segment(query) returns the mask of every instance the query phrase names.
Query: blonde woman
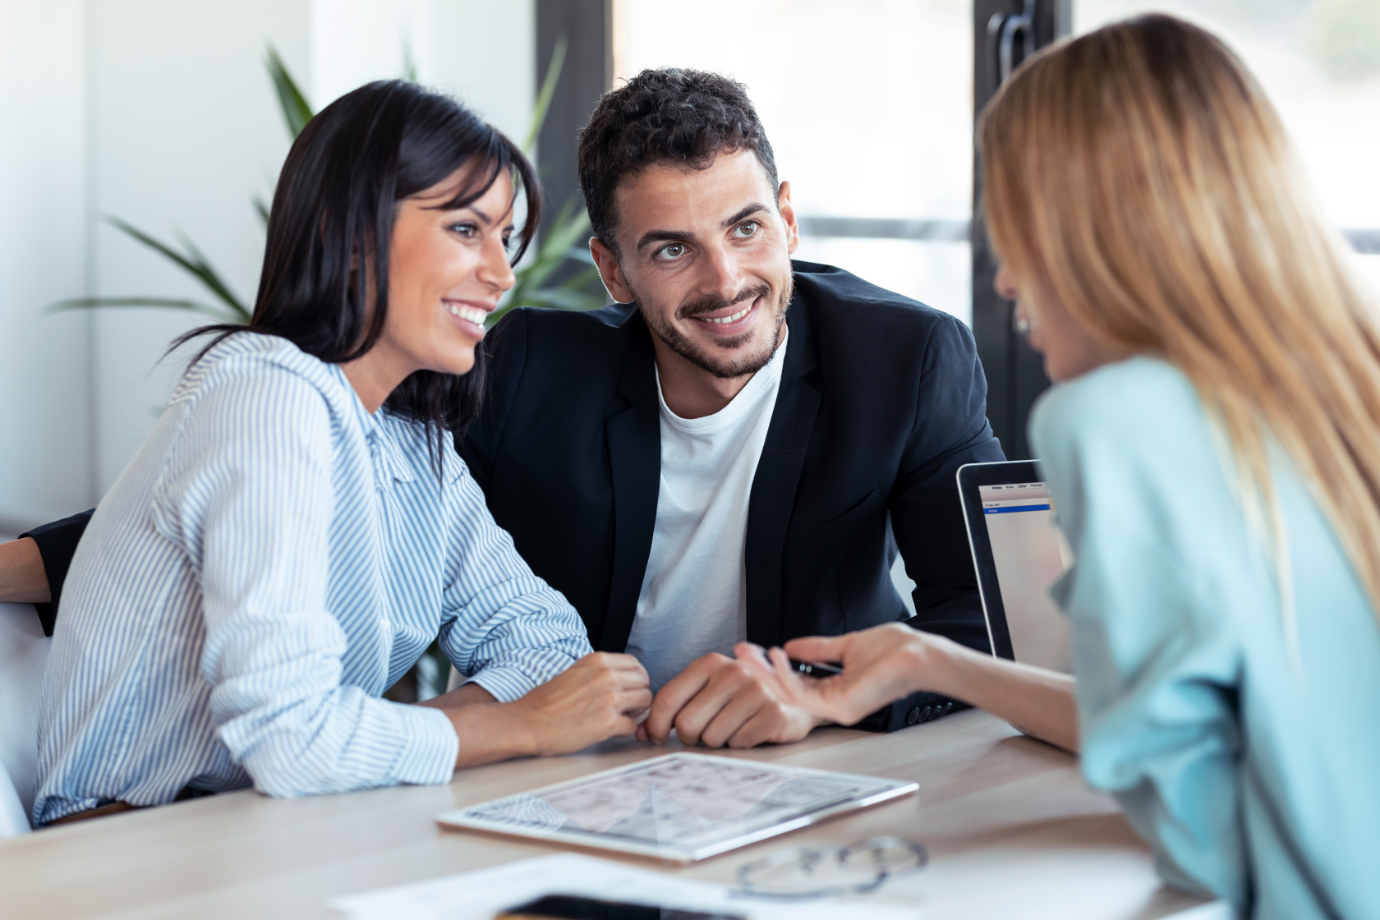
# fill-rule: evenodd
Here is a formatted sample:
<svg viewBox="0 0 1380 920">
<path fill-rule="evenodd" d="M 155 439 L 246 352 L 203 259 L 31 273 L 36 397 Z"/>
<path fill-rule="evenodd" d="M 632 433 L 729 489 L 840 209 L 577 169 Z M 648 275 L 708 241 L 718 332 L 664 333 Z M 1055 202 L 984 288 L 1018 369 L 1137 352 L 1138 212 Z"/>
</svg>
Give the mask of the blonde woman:
<svg viewBox="0 0 1380 920">
<path fill-rule="evenodd" d="M 1155 847 L 1160 871 L 1172 885 L 1228 898 L 1244 916 L 1295 919 L 1380 917 L 1380 886 L 1374 878 L 1380 835 L 1380 322 L 1351 276 L 1337 234 L 1320 218 L 1278 117 L 1242 63 L 1215 37 L 1171 17 L 1151 16 L 1104 28 L 1032 58 L 992 101 L 980 124 L 988 229 L 1003 261 L 997 287 L 1014 300 L 1057 386 L 1039 402 L 1030 428 L 1078 562 L 1052 589 L 1073 623 L 1082 768 L 1090 784 L 1115 794 L 1134 825 Z M 845 675 L 811 686 L 793 677 L 775 649 L 776 678 L 800 700 L 826 713 L 883 688 L 895 694 L 935 683 L 913 666 L 926 656 L 888 631 L 787 645 L 796 657 L 841 657 Z M 1042 679 L 997 666 L 1006 687 Z M 843 682 L 852 669 L 871 678 Z"/>
</svg>

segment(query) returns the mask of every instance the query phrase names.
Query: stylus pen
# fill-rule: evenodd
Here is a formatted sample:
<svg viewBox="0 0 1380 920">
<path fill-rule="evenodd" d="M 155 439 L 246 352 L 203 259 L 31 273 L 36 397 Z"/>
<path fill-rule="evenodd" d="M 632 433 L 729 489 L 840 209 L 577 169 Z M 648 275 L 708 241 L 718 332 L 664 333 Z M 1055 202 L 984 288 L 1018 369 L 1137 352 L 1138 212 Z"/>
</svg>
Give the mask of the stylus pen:
<svg viewBox="0 0 1380 920">
<path fill-rule="evenodd" d="M 842 665 L 835 663 L 825 663 L 807 662 L 794 659 L 788 659 L 789 663 L 794 670 L 803 675 L 823 678 L 843 673 Z"/>
</svg>

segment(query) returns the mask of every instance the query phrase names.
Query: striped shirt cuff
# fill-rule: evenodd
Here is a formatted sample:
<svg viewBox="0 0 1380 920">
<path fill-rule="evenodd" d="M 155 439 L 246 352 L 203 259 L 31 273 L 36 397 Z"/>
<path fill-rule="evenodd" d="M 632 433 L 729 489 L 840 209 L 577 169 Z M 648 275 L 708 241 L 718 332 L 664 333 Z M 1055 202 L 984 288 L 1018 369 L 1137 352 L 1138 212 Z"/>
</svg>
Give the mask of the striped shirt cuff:
<svg viewBox="0 0 1380 920">
<path fill-rule="evenodd" d="M 497 701 L 507 703 L 521 698 L 544 681 L 533 679 L 526 669 L 511 665 L 497 665 L 487 667 L 466 682 L 477 684 L 494 696 Z"/>
<path fill-rule="evenodd" d="M 459 739 L 449 718 L 441 710 L 429 707 L 399 705 L 405 728 L 403 743 L 388 784 L 436 785 L 449 782 L 454 772 L 459 749 Z"/>
</svg>

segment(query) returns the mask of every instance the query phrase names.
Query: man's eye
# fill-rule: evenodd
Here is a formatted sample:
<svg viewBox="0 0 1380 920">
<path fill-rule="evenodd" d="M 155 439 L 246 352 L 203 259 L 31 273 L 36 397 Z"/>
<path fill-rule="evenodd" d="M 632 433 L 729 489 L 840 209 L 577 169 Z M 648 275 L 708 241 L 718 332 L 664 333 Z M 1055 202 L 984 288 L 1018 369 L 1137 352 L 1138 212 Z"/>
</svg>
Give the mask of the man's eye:
<svg viewBox="0 0 1380 920">
<path fill-rule="evenodd" d="M 756 221 L 747 221 L 741 224 L 736 227 L 739 237 L 746 237 L 754 234 L 758 231 L 760 224 Z"/>
<path fill-rule="evenodd" d="M 671 243 L 662 247 L 657 253 L 658 258 L 666 260 L 676 260 L 683 256 L 686 251 L 685 245 L 678 243 Z"/>
</svg>

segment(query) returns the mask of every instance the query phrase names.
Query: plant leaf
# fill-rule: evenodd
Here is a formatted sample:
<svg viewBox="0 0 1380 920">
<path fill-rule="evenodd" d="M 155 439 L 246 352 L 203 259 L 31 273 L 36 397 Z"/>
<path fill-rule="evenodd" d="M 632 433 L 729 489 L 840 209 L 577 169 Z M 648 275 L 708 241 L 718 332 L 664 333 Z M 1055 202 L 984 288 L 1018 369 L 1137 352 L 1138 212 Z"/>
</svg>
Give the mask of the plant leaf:
<svg viewBox="0 0 1380 920">
<path fill-rule="evenodd" d="M 313 110 L 283 62 L 271 42 L 268 46 L 266 63 L 280 104 L 280 108 L 291 137 L 295 139 L 314 115 Z"/>
<path fill-rule="evenodd" d="M 531 155 L 548 111 L 563 65 L 567 48 L 567 37 L 561 36 L 557 40 L 553 48 L 552 56 L 536 100 L 532 117 L 527 136 L 522 147 L 524 153 Z"/>
<path fill-rule="evenodd" d="M 566 258 L 573 261 L 579 261 L 591 266 L 595 265 L 594 259 L 587 245 L 583 246 L 579 245 L 573 245 L 567 251 L 565 255 Z"/>
<path fill-rule="evenodd" d="M 408 82 L 418 83 L 418 68 L 409 37 L 404 35 L 402 41 L 403 79 Z"/>
<path fill-rule="evenodd" d="M 153 297 L 92 297 L 64 299 L 48 305 L 45 309 L 49 314 L 74 309 L 105 308 L 109 307 L 122 308 L 164 308 L 181 309 L 208 316 L 219 322 L 229 322 L 244 323 L 243 318 L 237 315 L 229 315 L 222 309 L 198 301 Z"/>
<path fill-rule="evenodd" d="M 178 252 L 166 244 L 116 217 L 107 216 L 106 220 L 114 226 L 144 245 L 154 250 L 176 264 L 195 277 L 229 308 L 230 313 L 237 317 L 237 321 L 248 323 L 252 312 L 237 298 L 195 245 L 184 236 L 182 242 L 187 251 L 186 255 Z"/>
</svg>

